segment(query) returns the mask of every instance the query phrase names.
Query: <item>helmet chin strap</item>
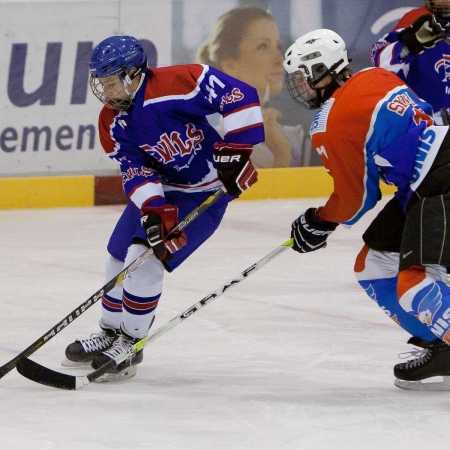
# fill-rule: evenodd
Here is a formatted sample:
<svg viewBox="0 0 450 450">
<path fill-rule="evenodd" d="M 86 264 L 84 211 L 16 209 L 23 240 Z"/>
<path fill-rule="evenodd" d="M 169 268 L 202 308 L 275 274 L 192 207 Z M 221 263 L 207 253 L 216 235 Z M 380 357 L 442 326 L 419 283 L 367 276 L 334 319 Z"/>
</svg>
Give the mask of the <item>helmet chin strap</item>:
<svg viewBox="0 0 450 450">
<path fill-rule="evenodd" d="M 326 86 L 324 88 L 316 89 L 317 94 L 317 98 L 320 104 L 321 105 L 333 95 L 334 93 L 343 83 L 340 83 L 333 78 L 331 82 Z"/>
<path fill-rule="evenodd" d="M 143 81 L 145 76 L 145 73 L 141 73 L 139 83 L 135 91 L 130 91 L 128 90 L 128 86 L 132 86 L 131 85 L 133 81 L 128 74 L 125 76 L 122 82 L 124 87 L 124 90 L 131 100 L 135 98 L 136 93 L 139 89 L 142 84 Z"/>
</svg>

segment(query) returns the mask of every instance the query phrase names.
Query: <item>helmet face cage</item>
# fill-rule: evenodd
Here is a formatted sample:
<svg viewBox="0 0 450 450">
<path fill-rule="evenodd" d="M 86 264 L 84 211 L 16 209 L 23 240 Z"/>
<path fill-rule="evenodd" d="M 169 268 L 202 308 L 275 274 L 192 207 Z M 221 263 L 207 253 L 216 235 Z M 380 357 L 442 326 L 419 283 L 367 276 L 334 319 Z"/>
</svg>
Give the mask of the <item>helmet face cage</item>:
<svg viewBox="0 0 450 450">
<path fill-rule="evenodd" d="M 127 87 L 127 82 L 121 78 L 120 74 L 123 70 L 119 69 L 119 70 L 106 77 L 98 78 L 90 76 L 90 86 L 93 93 L 105 106 L 114 109 L 127 110 L 131 105 L 133 100 L 132 97 L 132 93 L 128 92 Z M 129 78 L 131 84 L 131 79 Z"/>
<path fill-rule="evenodd" d="M 324 95 L 324 88 L 335 80 L 337 74 L 345 68 L 349 63 L 344 41 L 337 33 L 326 29 L 321 29 L 308 33 L 296 40 L 294 44 L 290 46 L 286 52 L 283 64 L 287 73 L 286 83 L 292 98 L 307 109 L 318 109 L 326 99 Z"/>
<path fill-rule="evenodd" d="M 312 87 L 309 78 L 305 76 L 302 70 L 299 70 L 291 74 L 287 73 L 285 79 L 287 87 L 292 99 L 307 109 L 311 110 L 320 108 L 320 103 L 317 90 Z"/>
<path fill-rule="evenodd" d="M 426 0 L 425 2 L 427 7 L 432 13 L 440 15 L 444 17 L 450 17 L 450 0 L 444 0 L 440 1 L 432 0 Z"/>
<path fill-rule="evenodd" d="M 127 109 L 131 104 L 133 100 L 133 92 L 129 92 L 128 88 L 131 84 L 133 79 L 147 67 L 147 58 L 144 50 L 138 40 L 131 36 L 113 36 L 101 42 L 93 51 L 89 65 L 90 69 L 90 87 L 95 96 L 104 104 L 108 107 L 116 109 Z"/>
</svg>

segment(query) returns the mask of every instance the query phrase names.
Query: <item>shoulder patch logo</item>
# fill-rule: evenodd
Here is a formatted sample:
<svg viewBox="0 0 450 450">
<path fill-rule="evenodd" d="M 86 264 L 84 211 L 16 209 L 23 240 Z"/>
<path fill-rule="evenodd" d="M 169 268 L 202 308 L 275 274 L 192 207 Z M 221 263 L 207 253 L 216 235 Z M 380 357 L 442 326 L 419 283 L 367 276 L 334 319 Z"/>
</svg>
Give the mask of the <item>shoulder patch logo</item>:
<svg viewBox="0 0 450 450">
<path fill-rule="evenodd" d="M 244 99 L 244 95 L 240 90 L 239 88 L 234 88 L 231 93 L 227 93 L 223 95 L 221 99 L 220 110 L 223 111 L 223 109 L 226 104 L 233 103 L 240 101 Z"/>
<path fill-rule="evenodd" d="M 310 130 L 310 134 L 312 137 L 315 133 L 324 132 L 326 131 L 327 119 L 330 111 L 334 102 L 333 98 L 326 101 L 324 105 L 320 109 L 315 116 L 312 122 Z"/>
</svg>

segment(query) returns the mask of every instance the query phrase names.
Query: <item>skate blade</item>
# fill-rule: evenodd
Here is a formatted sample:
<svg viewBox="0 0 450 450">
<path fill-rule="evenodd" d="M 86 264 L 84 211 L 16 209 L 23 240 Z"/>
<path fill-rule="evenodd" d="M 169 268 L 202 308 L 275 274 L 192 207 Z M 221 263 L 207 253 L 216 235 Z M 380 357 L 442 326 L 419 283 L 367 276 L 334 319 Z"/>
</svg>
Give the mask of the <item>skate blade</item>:
<svg viewBox="0 0 450 450">
<path fill-rule="evenodd" d="M 61 366 L 65 367 L 74 368 L 90 368 L 91 366 L 91 361 L 85 362 L 77 362 L 71 361 L 66 358 L 61 361 Z"/>
<path fill-rule="evenodd" d="M 395 386 L 401 389 L 407 390 L 424 391 L 450 391 L 450 376 L 442 376 L 440 377 L 432 377 L 424 380 L 416 381 L 408 381 L 396 379 L 394 382 Z"/>
<path fill-rule="evenodd" d="M 97 383 L 115 381 L 119 381 L 134 377 L 136 375 L 137 371 L 137 365 L 133 365 L 122 370 L 121 372 L 117 373 L 106 373 L 94 381 Z"/>
</svg>

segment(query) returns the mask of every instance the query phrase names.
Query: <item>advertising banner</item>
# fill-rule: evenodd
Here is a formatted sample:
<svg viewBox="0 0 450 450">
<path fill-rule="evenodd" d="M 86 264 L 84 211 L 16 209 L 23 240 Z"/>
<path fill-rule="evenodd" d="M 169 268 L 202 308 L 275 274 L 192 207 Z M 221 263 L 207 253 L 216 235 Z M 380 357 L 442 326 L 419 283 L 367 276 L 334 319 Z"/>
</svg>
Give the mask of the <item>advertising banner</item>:
<svg viewBox="0 0 450 450">
<path fill-rule="evenodd" d="M 123 1 L 107 0 L 82 2 L 74 1 L 64 2 L 0 3 L 0 52 L 3 62 L 0 68 L 0 137 L 0 176 L 54 175 L 69 174 L 97 174 L 117 172 L 117 166 L 105 156 L 98 141 L 97 118 L 102 105 L 90 92 L 88 64 L 92 50 L 102 39 L 115 34 L 130 34 L 142 40 L 149 55 L 149 64 L 167 65 L 171 63 L 171 33 L 172 1 L 148 0 L 137 0 Z"/>
<path fill-rule="evenodd" d="M 266 141 L 253 153 L 259 157 L 256 167 L 291 167 L 320 165 L 320 160 L 309 141 L 309 127 L 314 114 L 292 101 L 285 86 L 282 63 L 285 50 L 300 35 L 318 28 L 332 28 L 346 41 L 352 69 L 358 70 L 371 65 L 370 56 L 372 45 L 384 34 L 391 30 L 406 11 L 424 5 L 421 0 L 285 0 L 98 0 L 82 1 L 0 3 L 0 52 L 3 62 L 0 68 L 0 177 L 40 175 L 91 174 L 97 175 L 117 173 L 117 166 L 102 153 L 97 134 L 97 119 L 101 105 L 91 92 L 89 86 L 88 61 L 93 48 L 104 38 L 113 35 L 128 34 L 140 39 L 148 54 L 150 67 L 199 62 L 214 65 L 256 87 L 264 110 Z M 250 21 L 241 9 L 253 8 L 258 20 Z"/>
</svg>

